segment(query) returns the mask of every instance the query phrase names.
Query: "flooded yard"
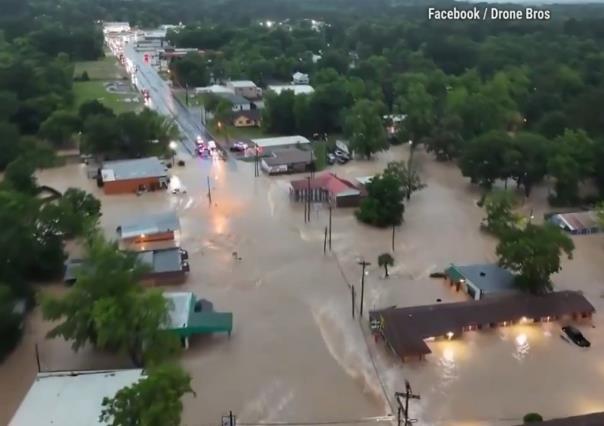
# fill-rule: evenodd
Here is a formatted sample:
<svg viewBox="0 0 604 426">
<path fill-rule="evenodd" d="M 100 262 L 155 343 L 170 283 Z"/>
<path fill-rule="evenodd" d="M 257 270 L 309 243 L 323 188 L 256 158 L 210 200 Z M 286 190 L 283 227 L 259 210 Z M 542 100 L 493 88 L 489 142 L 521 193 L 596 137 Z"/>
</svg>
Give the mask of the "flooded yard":
<svg viewBox="0 0 604 426">
<path fill-rule="evenodd" d="M 495 262 L 495 239 L 478 231 L 484 212 L 474 204 L 481 195 L 464 180 L 454 165 L 436 163 L 424 153 L 414 156 L 427 187 L 414 195 L 406 208 L 404 224 L 396 230 L 393 268 L 389 279 L 383 279 L 383 270 L 377 266 L 377 255 L 391 251 L 391 230 L 377 230 L 357 223 L 350 209 L 333 210 L 333 252 L 323 255 L 323 234 L 328 222 L 328 210 L 320 206 L 312 211 L 310 224 L 304 223 L 302 206 L 291 203 L 287 194 L 290 176 L 254 178 L 253 164 L 194 159 L 171 171 L 187 189 L 187 194 L 156 193 L 141 195 L 104 196 L 93 180 L 87 180 L 82 166 L 75 165 L 39 172 L 39 182 L 62 190 L 75 185 L 94 193 L 104 203 L 101 225 L 109 237 L 115 237 L 115 228 L 122 220 L 174 208 L 181 220 L 180 244 L 189 251 L 191 271 L 186 283 L 172 290 L 189 290 L 213 302 L 216 310 L 234 312 L 234 332 L 230 338 L 219 336 L 193 339 L 189 350 L 183 354 L 183 364 L 190 373 L 197 396 L 185 398 L 184 425 L 219 424 L 220 416 L 232 410 L 241 422 L 304 422 L 339 421 L 343 424 L 364 424 L 358 420 L 391 414 L 394 391 L 403 391 L 406 378 L 423 399 L 412 402 L 412 415 L 423 425 L 517 425 L 524 414 L 533 410 L 549 418 L 604 409 L 604 348 L 600 315 L 595 314 L 594 328 L 581 327 L 593 346 L 585 351 L 560 339 L 560 324 L 516 326 L 485 332 L 466 333 L 461 339 L 429 344 L 433 353 L 423 362 L 403 364 L 368 335 L 366 320 L 360 324 L 351 318 L 350 284 L 360 293 L 361 257 L 372 263 L 366 274 L 365 313 L 374 308 L 466 300 L 428 274 L 452 263 Z M 25 340 L 0 368 L 0 425 L 8 422 L 31 383 L 36 372 L 35 342 L 39 343 L 42 368 L 51 369 L 122 367 L 124 362 L 88 350 L 74 355 L 66 342 L 43 340 L 48 326 L 36 310 L 29 318 Z M 604 236 L 576 237 L 574 259 L 564 262 L 564 271 L 553 278 L 558 289 L 582 290 L 598 311 L 604 309 L 601 259 L 604 248 Z M 399 146 L 371 161 L 331 167 L 337 174 L 350 179 L 380 172 L 387 161 L 407 158 L 406 148 Z M 207 176 L 210 180 L 211 204 L 208 198 Z M 235 262 L 233 252 L 243 259 Z M 535 200 L 543 202 L 537 190 Z"/>
</svg>

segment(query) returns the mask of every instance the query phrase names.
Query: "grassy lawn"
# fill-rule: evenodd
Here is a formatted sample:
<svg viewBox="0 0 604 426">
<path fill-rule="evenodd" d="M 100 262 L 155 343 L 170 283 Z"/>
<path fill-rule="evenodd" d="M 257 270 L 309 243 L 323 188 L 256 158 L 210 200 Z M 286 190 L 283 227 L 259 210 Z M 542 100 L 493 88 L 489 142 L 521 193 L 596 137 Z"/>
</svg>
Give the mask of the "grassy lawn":
<svg viewBox="0 0 604 426">
<path fill-rule="evenodd" d="M 201 107 L 203 104 L 203 96 L 199 95 L 195 95 L 191 90 L 189 93 L 189 107 Z M 174 96 L 178 98 L 185 106 L 186 104 L 186 93 L 184 89 L 174 89 L 173 92 Z"/>
<path fill-rule="evenodd" d="M 112 56 L 107 56 L 96 61 L 91 61 L 75 62 L 74 76 L 79 77 L 84 70 L 88 73 L 90 80 L 113 80 L 120 79 L 127 75 L 119 64 L 116 58 Z"/>
<path fill-rule="evenodd" d="M 240 128 L 232 126 L 228 126 L 228 133 L 231 138 L 246 138 L 251 139 L 269 137 L 276 136 L 271 134 L 266 133 L 262 128 L 254 127 L 242 127 Z"/>
<path fill-rule="evenodd" d="M 140 102 L 125 102 L 124 98 L 139 98 L 135 93 L 124 94 L 110 93 L 106 91 L 103 81 L 88 81 L 86 82 L 74 82 L 74 93 L 75 97 L 74 102 L 74 108 L 77 109 L 84 102 L 92 100 L 97 100 L 118 113 L 136 110 L 140 108 Z"/>
</svg>

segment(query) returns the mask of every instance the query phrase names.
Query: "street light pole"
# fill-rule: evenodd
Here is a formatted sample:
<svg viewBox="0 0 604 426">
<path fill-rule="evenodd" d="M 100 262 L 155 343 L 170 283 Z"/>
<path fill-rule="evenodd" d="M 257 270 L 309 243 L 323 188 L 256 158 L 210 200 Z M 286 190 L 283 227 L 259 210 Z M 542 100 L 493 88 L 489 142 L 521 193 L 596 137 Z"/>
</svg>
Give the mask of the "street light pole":
<svg viewBox="0 0 604 426">
<path fill-rule="evenodd" d="M 407 167 L 407 192 L 406 196 L 407 200 L 410 200 L 411 191 L 412 179 L 412 163 L 414 151 L 414 148 L 413 141 L 409 141 L 410 152 L 409 155 Z"/>
<path fill-rule="evenodd" d="M 362 318 L 363 314 L 364 294 L 365 272 L 365 268 L 370 265 L 371 265 L 371 263 L 364 260 L 358 262 L 362 267 L 361 289 L 360 312 L 360 315 Z"/>
</svg>

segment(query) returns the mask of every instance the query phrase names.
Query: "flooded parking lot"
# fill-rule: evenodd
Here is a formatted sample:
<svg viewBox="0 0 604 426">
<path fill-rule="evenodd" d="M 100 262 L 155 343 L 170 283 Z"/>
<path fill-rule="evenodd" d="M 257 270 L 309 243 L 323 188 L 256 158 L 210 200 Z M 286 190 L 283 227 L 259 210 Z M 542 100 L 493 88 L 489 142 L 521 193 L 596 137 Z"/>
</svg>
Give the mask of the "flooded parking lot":
<svg viewBox="0 0 604 426">
<path fill-rule="evenodd" d="M 304 223 L 302 206 L 289 203 L 288 177 L 254 177 L 253 164 L 194 159 L 172 170 L 187 194 L 158 193 L 135 195 L 104 196 L 93 180 L 86 180 L 84 167 L 72 165 L 39 173 L 39 182 L 62 190 L 77 184 L 103 200 L 102 228 L 113 238 L 119 222 L 150 212 L 174 209 L 181 219 L 180 244 L 189 251 L 191 270 L 188 281 L 176 289 L 189 290 L 213 302 L 217 310 L 234 312 L 234 332 L 230 339 L 222 336 L 194 339 L 182 358 L 185 368 L 191 373 L 197 397 L 186 397 L 183 421 L 185 425 L 219 424 L 220 416 L 232 410 L 242 422 L 303 422 L 340 421 L 344 424 L 390 414 L 394 391 L 402 391 L 407 378 L 422 399 L 412 404 L 412 415 L 423 425 L 514 425 L 530 410 L 552 417 L 604 410 L 604 337 L 600 331 L 601 319 L 596 313 L 593 328 L 581 327 L 593 346 L 585 351 L 560 339 L 559 323 L 516 326 L 484 332 L 469 332 L 458 340 L 431 343 L 432 354 L 423 362 L 403 364 L 377 343 L 351 317 L 350 283 L 360 289 L 360 257 L 372 262 L 367 271 L 365 311 L 393 305 L 406 306 L 465 299 L 428 274 L 451 263 L 475 263 L 495 261 L 495 240 L 477 230 L 484 211 L 474 205 L 481 195 L 463 179 L 454 165 L 436 163 L 420 152 L 415 159 L 428 186 L 413 196 L 405 211 L 405 223 L 395 232 L 395 263 L 388 280 L 377 265 L 377 255 L 391 251 L 391 230 L 376 230 L 357 223 L 350 209 L 334 210 L 332 254 L 323 255 L 323 231 L 328 222 L 328 211 L 320 206 L 312 211 L 310 224 Z M 74 356 L 65 342 L 43 340 L 47 328 L 36 310 L 29 319 L 26 336 L 16 352 L 0 368 L 0 423 L 6 424 L 33 380 L 36 369 L 34 345 L 39 342 L 41 363 L 44 369 L 71 369 L 122 366 L 123 361 L 87 350 Z M 602 258 L 604 236 L 576 237 L 574 259 L 564 262 L 564 271 L 553 278 L 558 289 L 582 290 L 599 312 L 603 309 Z M 350 178 L 370 175 L 382 169 L 386 161 L 406 158 L 406 149 L 400 147 L 379 155 L 378 160 L 331 167 L 339 175 Z M 212 202 L 208 200 L 208 176 Z M 233 252 L 243 259 L 235 262 Z"/>
</svg>

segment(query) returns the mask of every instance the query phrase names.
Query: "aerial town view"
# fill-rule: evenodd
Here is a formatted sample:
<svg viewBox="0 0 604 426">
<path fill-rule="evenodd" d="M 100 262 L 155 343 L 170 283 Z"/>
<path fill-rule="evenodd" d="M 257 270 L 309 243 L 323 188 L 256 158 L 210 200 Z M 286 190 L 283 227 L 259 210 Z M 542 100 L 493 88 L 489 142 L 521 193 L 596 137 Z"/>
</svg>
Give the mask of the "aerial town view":
<svg viewBox="0 0 604 426">
<path fill-rule="evenodd" d="M 297 425 L 604 426 L 604 38 L 604 1 L 574 1 L 336 0 L 2 0 L 0 24 L 0 425 L 19 426 L 244 426 Z"/>
</svg>

